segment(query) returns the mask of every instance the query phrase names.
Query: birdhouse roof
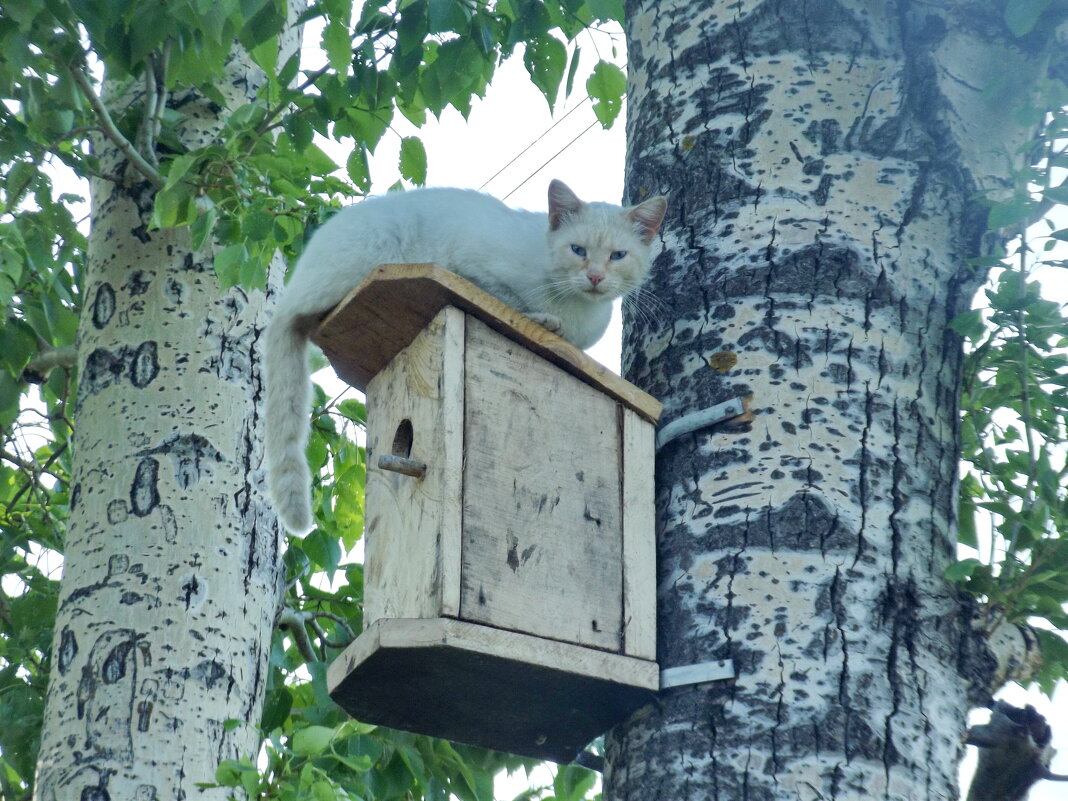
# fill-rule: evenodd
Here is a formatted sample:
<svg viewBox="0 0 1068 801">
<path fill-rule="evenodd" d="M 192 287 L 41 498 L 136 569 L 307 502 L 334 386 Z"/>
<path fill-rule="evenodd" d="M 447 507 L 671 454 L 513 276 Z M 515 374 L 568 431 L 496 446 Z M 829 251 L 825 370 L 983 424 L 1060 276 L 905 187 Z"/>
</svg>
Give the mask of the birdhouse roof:
<svg viewBox="0 0 1068 801">
<path fill-rule="evenodd" d="M 378 267 L 326 317 L 311 339 L 322 349 L 341 378 L 360 390 L 425 328 L 442 308 L 451 305 L 481 320 L 494 329 L 630 408 L 654 424 L 663 408 L 660 402 L 643 392 L 560 337 L 550 332 L 470 282 L 434 264 L 393 264 Z"/>
</svg>

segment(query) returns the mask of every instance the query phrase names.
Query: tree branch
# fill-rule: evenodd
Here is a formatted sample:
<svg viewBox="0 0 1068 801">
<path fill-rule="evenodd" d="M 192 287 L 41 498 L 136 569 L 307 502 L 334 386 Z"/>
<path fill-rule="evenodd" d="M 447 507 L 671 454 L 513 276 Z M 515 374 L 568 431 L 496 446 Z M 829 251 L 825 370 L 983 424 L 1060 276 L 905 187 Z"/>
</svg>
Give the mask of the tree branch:
<svg viewBox="0 0 1068 801">
<path fill-rule="evenodd" d="M 22 378 L 31 383 L 39 384 L 44 382 L 51 370 L 56 368 L 71 369 L 77 364 L 77 345 L 69 345 L 56 348 L 50 347 L 42 349 L 35 358 L 30 361 L 23 370 Z"/>
<path fill-rule="evenodd" d="M 118 129 L 102 101 L 93 88 L 84 72 L 76 67 L 68 67 L 69 73 L 88 101 L 96 114 L 105 135 L 123 154 L 134 167 L 139 172 L 157 189 L 162 189 L 164 182 L 157 170 L 147 161 Z"/>
<path fill-rule="evenodd" d="M 311 663 L 320 661 L 305 627 L 306 615 L 290 608 L 285 608 L 280 615 L 278 622 L 278 627 L 290 633 L 297 648 L 306 662 Z"/>
</svg>

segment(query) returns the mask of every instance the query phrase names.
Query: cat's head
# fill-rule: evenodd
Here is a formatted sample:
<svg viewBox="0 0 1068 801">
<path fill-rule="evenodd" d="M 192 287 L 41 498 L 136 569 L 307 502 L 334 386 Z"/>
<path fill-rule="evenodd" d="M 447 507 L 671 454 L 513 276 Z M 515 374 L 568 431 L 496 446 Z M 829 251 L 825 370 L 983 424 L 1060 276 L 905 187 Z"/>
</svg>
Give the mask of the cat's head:
<svg viewBox="0 0 1068 801">
<path fill-rule="evenodd" d="M 648 274 L 651 257 L 651 244 L 659 231 L 666 209 L 666 198 L 662 196 L 653 197 L 633 207 L 622 207 L 608 203 L 582 202 L 562 181 L 554 180 L 549 184 L 549 245 L 552 256 L 551 294 L 580 296 L 595 302 L 620 296 L 640 286 Z"/>
</svg>

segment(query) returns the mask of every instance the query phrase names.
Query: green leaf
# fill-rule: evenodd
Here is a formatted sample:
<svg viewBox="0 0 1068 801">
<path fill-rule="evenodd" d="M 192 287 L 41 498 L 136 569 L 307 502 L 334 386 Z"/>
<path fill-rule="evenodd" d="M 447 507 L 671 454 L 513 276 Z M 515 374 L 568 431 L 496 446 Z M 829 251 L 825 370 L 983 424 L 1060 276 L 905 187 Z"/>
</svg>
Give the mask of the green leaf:
<svg viewBox="0 0 1068 801">
<path fill-rule="evenodd" d="M 323 726 L 312 725 L 297 731 L 293 736 L 292 747 L 295 753 L 305 756 L 314 756 L 322 753 L 329 748 L 335 734 L 334 729 Z"/>
<path fill-rule="evenodd" d="M 402 177 L 414 184 L 419 185 L 425 184 L 427 172 L 427 155 L 423 144 L 420 138 L 412 136 L 402 138 L 400 152 L 399 167 Z"/>
<path fill-rule="evenodd" d="M 587 0 L 587 4 L 593 17 L 599 19 L 606 21 L 613 21 L 622 23 L 624 19 L 624 5 L 623 0 Z"/>
<path fill-rule="evenodd" d="M 1043 13 L 1051 5 L 1051 0 L 1008 0 L 1004 10 L 1003 15 L 1006 24 L 1012 32 L 1014 36 L 1021 37 L 1032 31 Z"/>
<path fill-rule="evenodd" d="M 21 395 L 21 384 L 18 379 L 6 372 L 0 372 L 0 424 L 5 430 L 14 421 L 18 414 Z"/>
<path fill-rule="evenodd" d="M 986 328 L 983 315 L 982 310 L 978 309 L 974 309 L 963 313 L 952 319 L 948 324 L 951 329 L 973 341 L 976 342 L 983 338 Z"/>
<path fill-rule="evenodd" d="M 567 64 L 567 54 L 565 45 L 553 36 L 545 35 L 534 39 L 527 44 L 524 56 L 524 64 L 533 82 L 541 91 L 548 103 L 550 110 L 554 108 L 558 92 Z"/>
<path fill-rule="evenodd" d="M 322 45 L 327 54 L 329 63 L 339 74 L 344 75 L 348 73 L 350 63 L 352 59 L 352 39 L 348 29 L 343 23 L 337 20 L 332 20 L 325 26 L 322 37 Z"/>
<path fill-rule="evenodd" d="M 365 402 L 352 398 L 340 402 L 337 407 L 339 412 L 348 419 L 361 424 L 366 424 L 366 407 Z"/>
<path fill-rule="evenodd" d="M 622 99 L 626 90 L 626 76 L 619 67 L 602 59 L 595 67 L 586 84 L 586 88 L 589 95 L 594 101 L 594 113 L 605 128 L 609 128 L 620 112 L 622 107 Z"/>
<path fill-rule="evenodd" d="M 241 267 L 250 258 L 244 243 L 234 243 L 219 250 L 214 256 L 214 270 L 223 288 L 228 288 L 239 284 Z"/>
<path fill-rule="evenodd" d="M 1022 195 L 1017 195 L 1009 200 L 993 204 L 988 212 L 988 229 L 997 230 L 1027 222 L 1035 216 L 1038 204 L 1029 197 Z"/>
<path fill-rule="evenodd" d="M 982 564 L 979 559 L 969 558 L 957 562 L 948 566 L 943 573 L 946 579 L 953 581 L 961 581 L 971 577 L 972 575 Z"/>
<path fill-rule="evenodd" d="M 1068 186 L 1064 184 L 1044 189 L 1042 193 L 1045 198 L 1057 204 L 1068 204 Z"/>
<path fill-rule="evenodd" d="M 570 96 L 573 89 L 574 82 L 580 60 L 581 52 L 581 48 L 576 45 L 572 54 L 568 70 L 565 87 L 565 96 Z"/>
<path fill-rule="evenodd" d="M 370 191 L 371 181 L 367 152 L 363 145 L 358 144 L 348 157 L 346 164 L 346 170 L 349 177 L 359 190 L 364 193 Z"/>
</svg>

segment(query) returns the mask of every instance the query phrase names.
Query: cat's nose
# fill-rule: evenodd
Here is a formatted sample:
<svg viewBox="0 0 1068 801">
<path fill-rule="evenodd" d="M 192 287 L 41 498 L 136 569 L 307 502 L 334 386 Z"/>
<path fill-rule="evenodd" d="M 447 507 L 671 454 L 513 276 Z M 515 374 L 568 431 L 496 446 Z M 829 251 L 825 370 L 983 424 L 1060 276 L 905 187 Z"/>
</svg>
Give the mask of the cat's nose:
<svg viewBox="0 0 1068 801">
<path fill-rule="evenodd" d="M 605 277 L 603 274 L 591 273 L 587 273 L 587 277 L 591 285 L 595 287 L 603 281 Z"/>
</svg>

